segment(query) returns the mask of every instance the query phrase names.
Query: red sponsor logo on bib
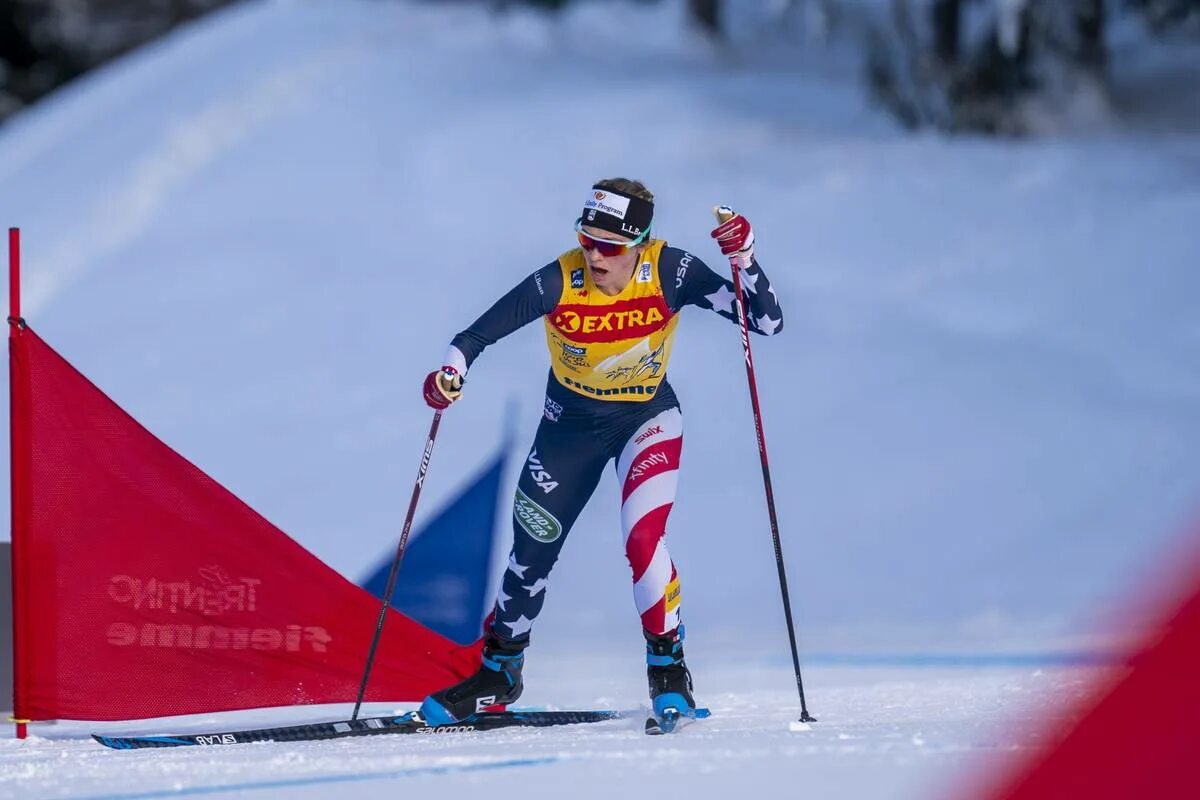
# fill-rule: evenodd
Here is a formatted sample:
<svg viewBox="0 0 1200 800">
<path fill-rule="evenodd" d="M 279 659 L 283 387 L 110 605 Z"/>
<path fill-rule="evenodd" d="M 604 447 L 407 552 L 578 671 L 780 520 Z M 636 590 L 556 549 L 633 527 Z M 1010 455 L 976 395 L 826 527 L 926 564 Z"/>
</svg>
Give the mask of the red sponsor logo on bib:
<svg viewBox="0 0 1200 800">
<path fill-rule="evenodd" d="M 645 337 L 664 328 L 673 315 L 660 295 L 621 301 L 609 305 L 597 306 L 578 304 L 566 304 L 558 306 L 550 315 L 551 324 L 572 341 L 585 343 L 622 341 Z"/>
</svg>

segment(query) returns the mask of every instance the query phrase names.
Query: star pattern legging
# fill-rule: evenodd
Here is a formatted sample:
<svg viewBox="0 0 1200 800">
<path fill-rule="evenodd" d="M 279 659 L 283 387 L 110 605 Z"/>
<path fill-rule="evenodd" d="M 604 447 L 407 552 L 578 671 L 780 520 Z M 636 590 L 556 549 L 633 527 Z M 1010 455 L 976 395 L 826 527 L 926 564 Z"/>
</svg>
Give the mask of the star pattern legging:
<svg viewBox="0 0 1200 800">
<path fill-rule="evenodd" d="M 682 440 L 682 415 L 670 391 L 647 403 L 603 403 L 604 414 L 565 411 L 549 398 L 531 450 L 523 466 L 513 507 L 514 544 L 497 598 L 493 628 L 502 637 L 520 639 L 527 636 L 545 600 L 549 576 L 570 529 L 597 486 L 608 462 L 614 458 L 621 492 L 621 516 L 626 556 L 632 571 L 635 605 L 644 629 L 657 635 L 679 626 L 680 590 L 675 568 L 666 547 L 666 523 L 675 499 Z"/>
</svg>

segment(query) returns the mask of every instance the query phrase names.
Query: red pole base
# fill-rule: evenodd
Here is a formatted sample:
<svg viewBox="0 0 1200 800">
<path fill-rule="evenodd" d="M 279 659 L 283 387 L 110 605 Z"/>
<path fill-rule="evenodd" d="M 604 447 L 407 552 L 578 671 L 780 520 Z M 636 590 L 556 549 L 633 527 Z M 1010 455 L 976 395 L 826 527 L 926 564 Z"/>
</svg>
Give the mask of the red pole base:
<svg viewBox="0 0 1200 800">
<path fill-rule="evenodd" d="M 24 722 L 18 722 L 15 724 L 16 730 L 16 739 L 22 740 L 27 738 L 27 724 Z"/>
</svg>

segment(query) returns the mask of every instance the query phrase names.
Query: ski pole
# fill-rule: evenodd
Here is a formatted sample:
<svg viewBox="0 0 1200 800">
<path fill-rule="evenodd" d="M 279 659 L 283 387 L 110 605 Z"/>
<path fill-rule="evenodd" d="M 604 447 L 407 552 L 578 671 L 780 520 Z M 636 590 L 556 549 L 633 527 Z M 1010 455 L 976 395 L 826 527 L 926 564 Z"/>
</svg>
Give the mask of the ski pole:
<svg viewBox="0 0 1200 800">
<path fill-rule="evenodd" d="M 807 711 L 802 680 L 790 600 L 767 455 L 761 412 L 752 357 L 747 316 L 740 274 L 741 269 L 736 255 L 730 257 L 738 316 L 744 350 L 746 368 L 771 530 L 784 610 L 801 709 L 800 722 L 817 722 Z M 735 212 L 728 206 L 718 206 L 713 209 L 718 223 L 722 224 L 735 216 Z"/>
<path fill-rule="evenodd" d="M 367 656 L 364 672 L 357 696 L 351 720 L 357 720 L 367 686 L 375 655 L 382 633 L 401 562 L 404 554 L 424 480 L 426 476 L 431 456 L 443 412 L 439 410 L 435 412 L 421 460 L 418 474 L 413 490 L 405 521 L 399 541 L 397 551 L 390 570 L 374 635 Z"/>
</svg>

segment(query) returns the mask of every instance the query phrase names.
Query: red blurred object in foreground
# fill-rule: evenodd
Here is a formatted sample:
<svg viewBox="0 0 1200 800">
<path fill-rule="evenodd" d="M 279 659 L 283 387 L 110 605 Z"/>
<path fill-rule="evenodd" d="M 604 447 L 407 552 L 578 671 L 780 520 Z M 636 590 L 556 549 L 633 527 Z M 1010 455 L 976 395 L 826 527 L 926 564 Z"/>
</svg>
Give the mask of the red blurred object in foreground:
<svg viewBox="0 0 1200 800">
<path fill-rule="evenodd" d="M 1059 745 L 1026 763 L 995 792 L 982 795 L 990 800 L 1110 800 L 1136 798 L 1141 800 L 1200 797 L 1200 684 L 1200 559 L 1193 559 L 1187 597 L 1162 618 L 1160 626 L 1147 637 L 1126 668 L 1097 693 L 1082 718 L 1064 732 Z"/>
</svg>

